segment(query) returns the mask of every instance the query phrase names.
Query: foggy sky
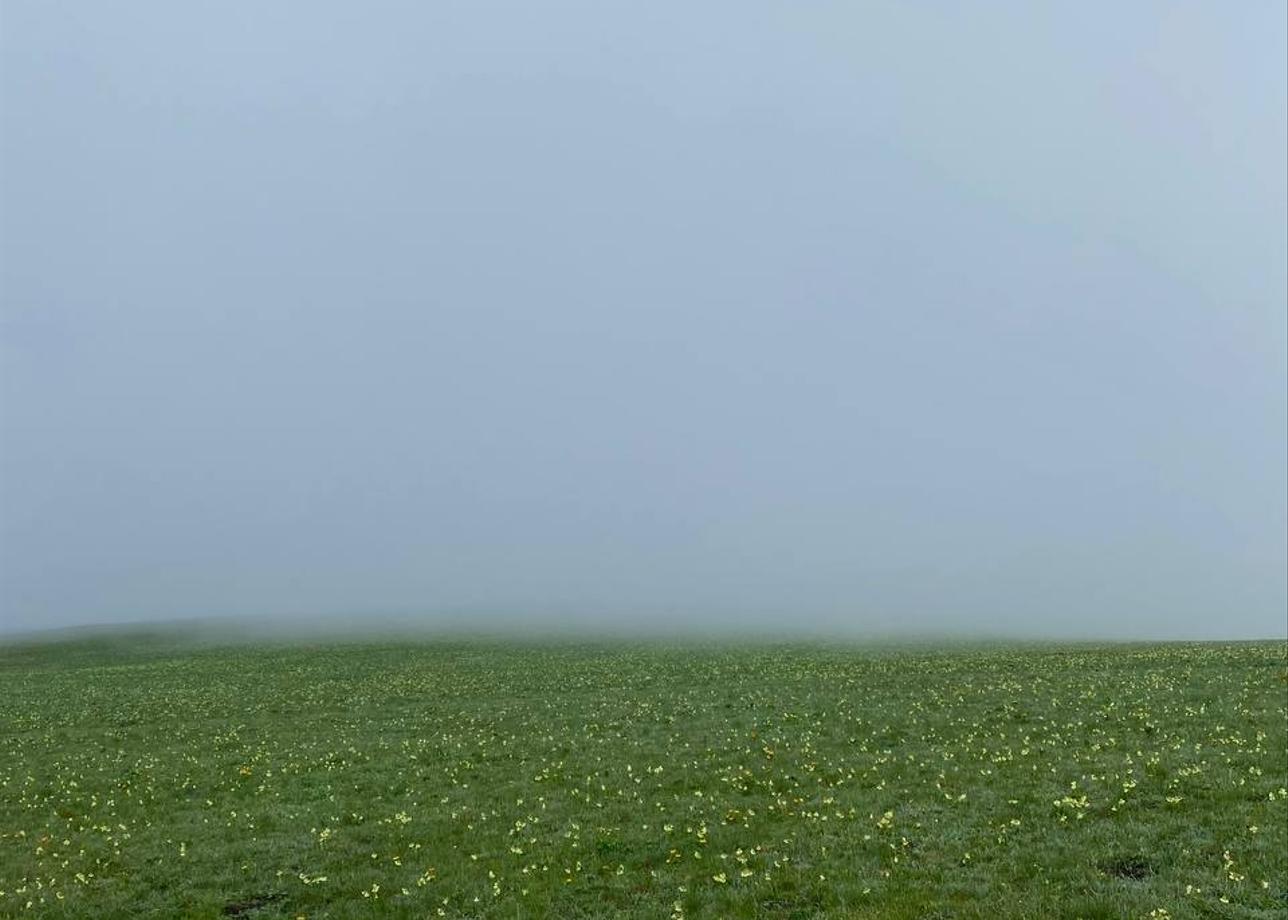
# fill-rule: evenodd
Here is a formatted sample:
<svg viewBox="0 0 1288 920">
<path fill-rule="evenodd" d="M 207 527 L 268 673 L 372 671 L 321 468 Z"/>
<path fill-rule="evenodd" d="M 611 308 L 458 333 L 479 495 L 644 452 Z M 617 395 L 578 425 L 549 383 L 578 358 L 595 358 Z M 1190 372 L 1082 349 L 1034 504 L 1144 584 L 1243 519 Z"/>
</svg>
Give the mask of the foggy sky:
<svg viewBox="0 0 1288 920">
<path fill-rule="evenodd" d="M 1088 636 L 1283 636 L 1288 630 L 1286 86 L 1285 4 L 521 3 L 10 3 L 0 8 L 0 306 L 0 630 L 228 614 L 259 619 L 384 616 L 581 622 L 643 629 L 654 623 Z"/>
</svg>

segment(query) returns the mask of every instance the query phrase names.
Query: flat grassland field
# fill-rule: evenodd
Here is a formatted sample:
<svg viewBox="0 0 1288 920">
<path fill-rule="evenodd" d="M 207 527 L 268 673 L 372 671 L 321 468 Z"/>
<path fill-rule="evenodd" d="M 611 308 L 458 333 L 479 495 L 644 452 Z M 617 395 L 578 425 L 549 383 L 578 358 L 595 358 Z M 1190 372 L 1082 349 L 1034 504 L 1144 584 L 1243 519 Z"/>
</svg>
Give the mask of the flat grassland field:
<svg viewBox="0 0 1288 920">
<path fill-rule="evenodd" d="M 556 644 L 455 641 L 216 647 L 124 636 L 0 647 L 0 915 L 67 917 L 927 917 L 1243 918 L 1288 916 L 1288 647 L 1284 642 L 1093 646 L 872 647 L 846 645 Z"/>
</svg>

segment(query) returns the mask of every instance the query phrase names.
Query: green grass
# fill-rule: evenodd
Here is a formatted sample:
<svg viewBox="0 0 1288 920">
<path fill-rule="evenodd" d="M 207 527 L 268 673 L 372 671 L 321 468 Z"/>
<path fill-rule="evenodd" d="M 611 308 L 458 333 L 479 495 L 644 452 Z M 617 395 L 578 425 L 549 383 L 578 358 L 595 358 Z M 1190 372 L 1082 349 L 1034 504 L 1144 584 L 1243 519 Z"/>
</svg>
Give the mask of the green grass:
<svg viewBox="0 0 1288 920">
<path fill-rule="evenodd" d="M 160 638 L 124 637 L 0 648 L 0 916 L 155 917 L 892 917 L 1281 918 L 1288 915 L 1288 647 L 1285 643 L 867 648 L 820 645 L 517 644 L 469 642 L 187 647 Z"/>
</svg>

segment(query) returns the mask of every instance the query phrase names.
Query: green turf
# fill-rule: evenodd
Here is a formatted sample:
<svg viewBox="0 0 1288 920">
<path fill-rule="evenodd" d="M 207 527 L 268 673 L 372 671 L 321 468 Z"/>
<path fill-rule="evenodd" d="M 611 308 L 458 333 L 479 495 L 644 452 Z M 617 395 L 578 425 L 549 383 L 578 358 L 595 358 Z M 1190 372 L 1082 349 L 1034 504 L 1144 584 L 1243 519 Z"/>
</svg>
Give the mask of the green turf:
<svg viewBox="0 0 1288 920">
<path fill-rule="evenodd" d="M 486 641 L 198 648 L 130 637 L 0 648 L 0 916 L 108 917 L 893 917 L 1280 918 L 1288 916 L 1288 649 L 1284 643 L 870 649 L 821 645 L 510 644 Z"/>
</svg>

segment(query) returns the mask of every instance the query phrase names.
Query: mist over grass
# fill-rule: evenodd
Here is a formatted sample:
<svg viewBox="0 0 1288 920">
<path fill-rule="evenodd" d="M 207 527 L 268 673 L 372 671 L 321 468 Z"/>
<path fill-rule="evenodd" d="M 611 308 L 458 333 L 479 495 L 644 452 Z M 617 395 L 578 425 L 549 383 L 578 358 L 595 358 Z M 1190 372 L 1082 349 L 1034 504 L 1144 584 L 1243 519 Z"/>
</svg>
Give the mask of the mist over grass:
<svg viewBox="0 0 1288 920">
<path fill-rule="evenodd" d="M 175 650 L 232 645 L 284 645 L 471 642 L 541 644 L 665 643 L 683 645 L 810 644 L 858 647 L 967 647 L 979 645 L 1022 645 L 1169 642 L 1177 643 L 1288 640 L 1288 623 L 1282 633 L 1231 635 L 1218 629 L 1196 629 L 1161 640 L 1147 630 L 1132 629 L 1129 623 L 1113 631 L 1041 628 L 982 629 L 977 627 L 920 625 L 888 621 L 863 625 L 852 620 L 796 618 L 786 616 L 690 615 L 674 612 L 607 618 L 584 613 L 508 614 L 469 612 L 432 614 L 339 614 L 260 617 L 238 616 L 153 619 L 22 630 L 0 630 L 0 646 L 60 644 L 68 655 L 79 645 L 95 648 L 110 646 L 121 654 L 129 654 L 133 646 L 139 654 L 170 648 Z"/>
</svg>

